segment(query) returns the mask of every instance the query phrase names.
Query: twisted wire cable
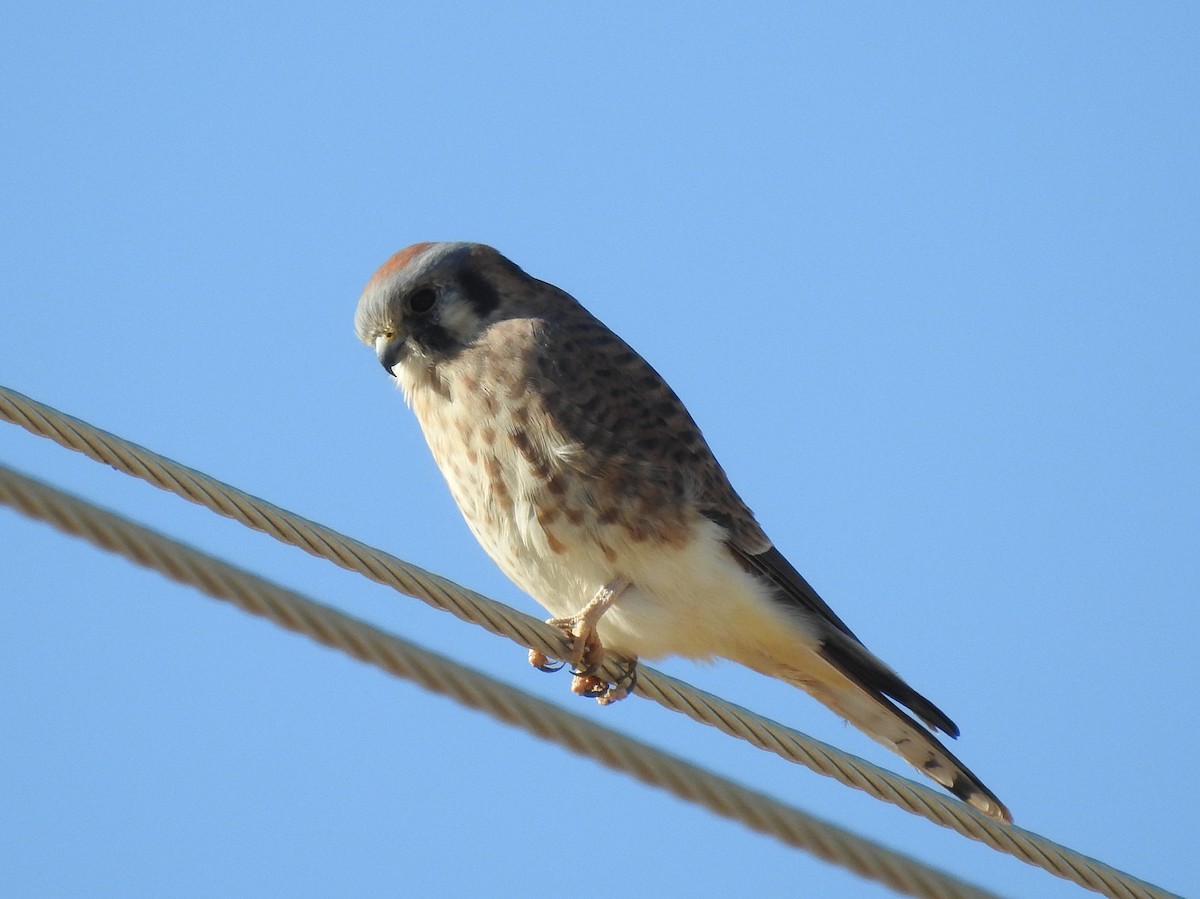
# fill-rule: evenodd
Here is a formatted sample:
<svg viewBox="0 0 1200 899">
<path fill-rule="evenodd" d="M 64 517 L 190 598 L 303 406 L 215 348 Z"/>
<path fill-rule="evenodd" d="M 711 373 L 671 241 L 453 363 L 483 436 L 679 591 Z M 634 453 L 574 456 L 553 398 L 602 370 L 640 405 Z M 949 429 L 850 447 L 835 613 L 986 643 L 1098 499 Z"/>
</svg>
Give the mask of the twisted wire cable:
<svg viewBox="0 0 1200 899">
<path fill-rule="evenodd" d="M 993 894 L 823 820 L 537 698 L 366 623 L 194 549 L 115 514 L 0 465 L 0 502 L 136 563 L 344 653 L 572 751 L 769 836 L 908 895 L 938 899 L 995 899 Z"/>
<path fill-rule="evenodd" d="M 57 443 L 304 550 L 483 627 L 514 642 L 556 658 L 568 658 L 569 646 L 562 632 L 505 605 L 283 509 L 9 389 L 0 386 L 0 417 Z M 642 665 L 635 693 L 810 769 L 1094 891 L 1124 899 L 1168 897 L 1172 894 L 1030 831 L 994 820 L 958 801 Z M 602 672 L 614 680 L 621 674 L 620 659 L 608 662 Z"/>
</svg>

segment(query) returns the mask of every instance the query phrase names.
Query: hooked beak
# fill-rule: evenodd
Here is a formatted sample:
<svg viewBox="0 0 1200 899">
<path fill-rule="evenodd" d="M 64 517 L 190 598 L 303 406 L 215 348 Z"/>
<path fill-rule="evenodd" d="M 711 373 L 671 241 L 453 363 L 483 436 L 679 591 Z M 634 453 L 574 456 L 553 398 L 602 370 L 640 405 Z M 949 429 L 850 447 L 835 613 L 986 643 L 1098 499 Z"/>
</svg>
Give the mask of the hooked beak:
<svg viewBox="0 0 1200 899">
<path fill-rule="evenodd" d="M 378 335 L 375 339 L 375 351 L 380 363 L 387 373 L 394 377 L 393 368 L 400 360 L 404 354 L 407 337 L 407 333 L 398 333 L 390 335 Z"/>
</svg>

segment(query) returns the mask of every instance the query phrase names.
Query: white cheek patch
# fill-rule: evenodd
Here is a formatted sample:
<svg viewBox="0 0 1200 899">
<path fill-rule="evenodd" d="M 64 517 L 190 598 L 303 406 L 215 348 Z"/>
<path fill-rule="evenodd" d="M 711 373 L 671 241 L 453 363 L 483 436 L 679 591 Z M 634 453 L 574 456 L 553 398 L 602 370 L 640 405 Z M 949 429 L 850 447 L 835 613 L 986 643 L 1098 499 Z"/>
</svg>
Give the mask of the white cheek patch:
<svg viewBox="0 0 1200 899">
<path fill-rule="evenodd" d="M 467 344 L 476 338 L 482 329 L 482 323 L 471 304 L 458 292 L 454 291 L 445 296 L 440 307 L 437 321 L 441 328 L 461 344 Z"/>
</svg>

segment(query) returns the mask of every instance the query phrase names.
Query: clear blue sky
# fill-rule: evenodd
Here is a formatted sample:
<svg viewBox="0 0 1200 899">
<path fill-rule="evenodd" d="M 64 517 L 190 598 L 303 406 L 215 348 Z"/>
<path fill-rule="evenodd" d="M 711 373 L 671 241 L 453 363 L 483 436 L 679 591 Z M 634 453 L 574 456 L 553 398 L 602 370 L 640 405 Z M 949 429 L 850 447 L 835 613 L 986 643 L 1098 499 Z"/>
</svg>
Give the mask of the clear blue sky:
<svg viewBox="0 0 1200 899">
<path fill-rule="evenodd" d="M 654 362 L 681 394 L 771 536 L 864 640 L 962 725 L 957 751 L 1012 808 L 1018 823 L 1181 893 L 1200 894 L 1197 749 L 1200 342 L 1200 12 L 1194 4 L 762 5 L 740 16 L 689 4 L 277 5 L 8 3 L 0 30 L 1 383 L 534 613 L 540 611 L 496 571 L 463 526 L 407 409 L 351 326 L 359 288 L 389 253 L 416 240 L 482 240 L 574 294 Z M 0 871 L 13 896 L 508 895 L 881 896 L 885 891 L 26 521 L 0 509 Z M 604 710 L 569 695 L 567 677 L 540 675 L 508 644 L 8 426 L 0 426 L 0 459 L 613 726 L 1014 897 L 1068 897 L 1081 890 L 637 700 Z M 900 772 L 910 770 L 800 693 L 730 666 L 671 664 L 666 670 Z"/>
</svg>

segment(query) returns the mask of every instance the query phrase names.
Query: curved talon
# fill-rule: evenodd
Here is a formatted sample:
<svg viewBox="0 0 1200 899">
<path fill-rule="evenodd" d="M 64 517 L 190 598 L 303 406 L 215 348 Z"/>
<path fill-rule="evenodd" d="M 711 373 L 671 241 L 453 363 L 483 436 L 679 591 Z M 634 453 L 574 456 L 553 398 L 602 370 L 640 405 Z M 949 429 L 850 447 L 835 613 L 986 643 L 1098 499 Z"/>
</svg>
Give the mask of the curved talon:
<svg viewBox="0 0 1200 899">
<path fill-rule="evenodd" d="M 599 704 L 605 706 L 621 700 L 629 696 L 636 687 L 638 679 L 637 669 L 638 665 L 637 659 L 629 660 L 628 665 L 612 685 L 605 690 L 603 694 L 597 697 Z"/>
<path fill-rule="evenodd" d="M 637 683 L 637 659 L 628 662 L 614 682 L 610 683 L 607 679 L 595 673 L 596 667 L 582 668 L 572 668 L 572 692 L 583 697 L 596 699 L 600 705 L 605 706 L 621 700 L 630 695 Z"/>
<path fill-rule="evenodd" d="M 528 655 L 528 659 L 530 664 L 542 672 L 553 673 L 559 671 L 566 665 L 566 661 L 560 661 L 556 664 L 550 663 L 549 657 L 539 650 L 530 649 Z"/>
<path fill-rule="evenodd" d="M 634 691 L 638 683 L 638 663 L 636 659 L 630 662 L 628 667 L 618 682 L 618 686 L 624 686 L 627 695 Z"/>
</svg>

